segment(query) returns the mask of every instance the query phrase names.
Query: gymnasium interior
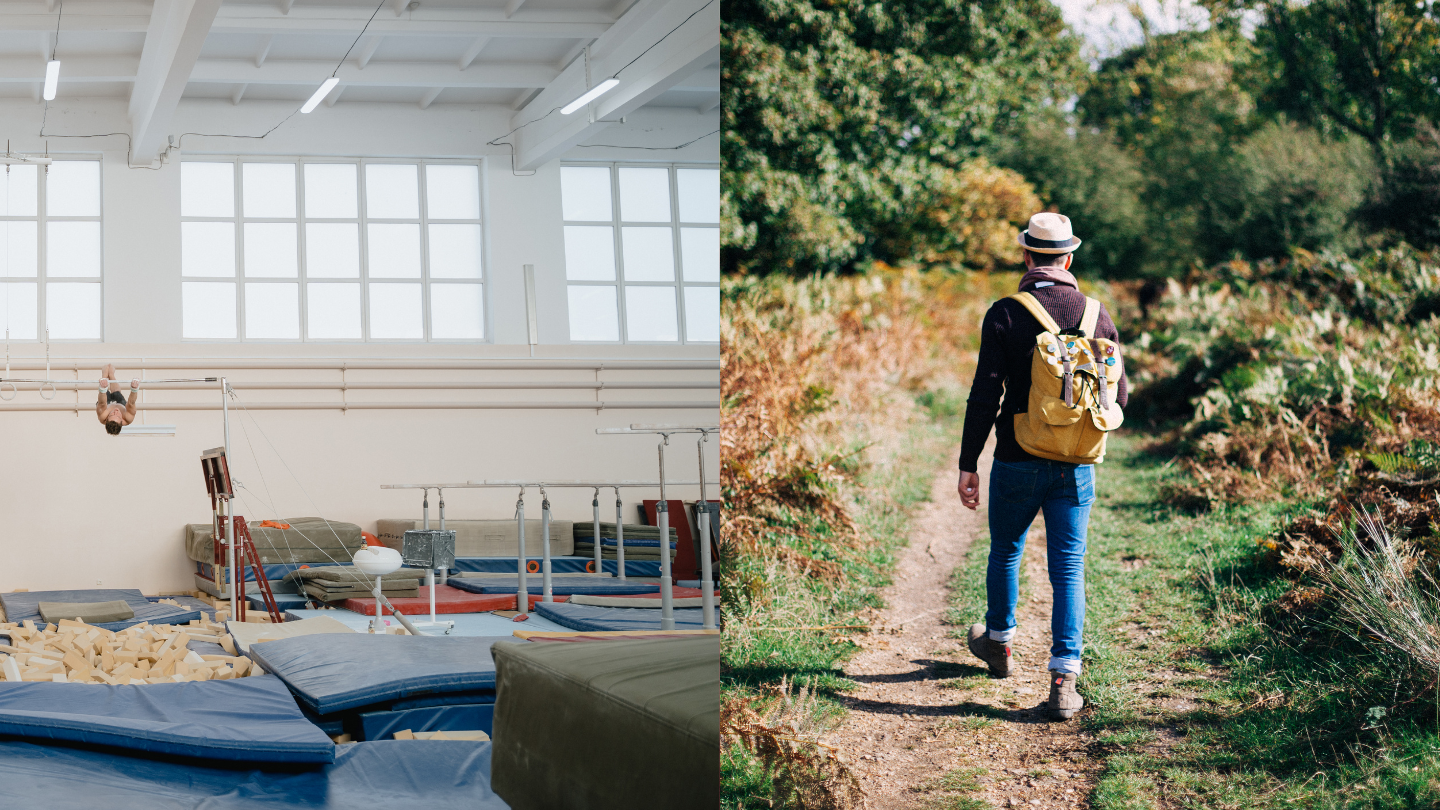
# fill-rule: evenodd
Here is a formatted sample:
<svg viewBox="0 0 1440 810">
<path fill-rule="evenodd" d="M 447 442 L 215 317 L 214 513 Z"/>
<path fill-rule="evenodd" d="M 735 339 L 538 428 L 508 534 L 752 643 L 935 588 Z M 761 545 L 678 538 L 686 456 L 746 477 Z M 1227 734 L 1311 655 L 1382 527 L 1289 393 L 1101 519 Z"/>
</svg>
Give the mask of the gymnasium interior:
<svg viewBox="0 0 1440 810">
<path fill-rule="evenodd" d="M 0 309 L 6 348 L 0 402 L 7 440 L 0 485 L 0 777 L 9 805 L 42 808 L 350 808 L 360 803 L 423 808 L 715 808 L 719 793 L 719 604 L 712 577 L 720 525 L 720 2 L 700 0 L 9 0 L 0 4 Z"/>
</svg>

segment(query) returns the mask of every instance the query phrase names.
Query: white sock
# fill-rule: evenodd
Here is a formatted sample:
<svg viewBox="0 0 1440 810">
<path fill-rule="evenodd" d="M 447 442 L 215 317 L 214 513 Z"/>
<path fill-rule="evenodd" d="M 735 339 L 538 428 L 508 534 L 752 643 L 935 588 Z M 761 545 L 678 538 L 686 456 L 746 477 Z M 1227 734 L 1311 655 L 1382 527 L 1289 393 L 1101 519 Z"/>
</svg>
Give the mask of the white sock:
<svg viewBox="0 0 1440 810">
<path fill-rule="evenodd" d="M 1010 642 L 1013 638 L 1016 632 L 1016 628 L 1012 628 L 1002 631 L 992 630 L 988 630 L 988 634 L 989 638 L 995 641 L 1006 643 Z"/>
</svg>

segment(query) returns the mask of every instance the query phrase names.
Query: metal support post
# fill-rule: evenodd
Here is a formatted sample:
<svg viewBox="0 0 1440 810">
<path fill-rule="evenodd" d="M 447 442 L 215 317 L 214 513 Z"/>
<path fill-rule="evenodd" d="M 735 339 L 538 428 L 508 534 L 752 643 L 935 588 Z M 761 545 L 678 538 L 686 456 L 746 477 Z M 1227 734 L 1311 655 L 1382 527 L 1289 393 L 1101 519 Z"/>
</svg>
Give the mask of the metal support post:
<svg viewBox="0 0 1440 810">
<path fill-rule="evenodd" d="M 528 615 L 527 560 L 525 530 L 524 501 L 524 489 L 522 485 L 517 503 L 516 515 L 518 534 L 518 571 L 517 612 L 522 615 Z"/>
<path fill-rule="evenodd" d="M 675 626 L 673 607 L 672 570 L 669 545 L 669 522 L 665 486 L 664 450 L 668 442 L 668 434 L 662 434 L 662 442 L 658 445 L 659 467 L 660 498 L 657 503 L 657 520 L 659 531 L 659 542 L 661 566 L 660 586 L 661 600 L 661 630 L 673 630 Z"/>
<path fill-rule="evenodd" d="M 545 488 L 541 484 L 540 489 L 542 504 L 542 602 L 553 603 L 552 578 L 552 567 L 550 551 L 550 539 L 551 507 Z"/>
<path fill-rule="evenodd" d="M 702 438 L 697 443 L 697 450 L 699 458 L 700 494 L 697 519 L 700 536 L 700 549 L 703 629 L 716 629 L 714 586 L 712 576 L 710 534 L 710 510 L 706 495 L 704 442 L 708 441 L 708 433 L 702 433 Z"/>
<path fill-rule="evenodd" d="M 243 580 L 244 575 L 243 571 L 237 572 L 234 538 L 233 506 L 227 497 L 226 502 L 226 527 L 227 561 L 231 590 L 231 619 L 240 619 L 238 600 L 238 589 L 237 581 Z M 225 377 L 220 377 L 220 384 L 222 395 L 222 414 L 224 426 L 224 447 L 227 464 L 230 451 L 230 425 L 228 417 L 228 384 Z"/>
<path fill-rule="evenodd" d="M 594 496 L 592 501 L 593 519 L 593 540 L 594 572 L 598 575 L 603 574 L 603 567 L 602 542 L 600 524 L 599 497 L 599 486 L 594 489 Z"/>
<path fill-rule="evenodd" d="M 439 500 L 439 531 L 446 531 L 445 522 L 445 504 L 443 494 L 443 489 L 437 487 L 437 493 Z M 445 584 L 448 579 L 448 569 L 437 569 L 436 572 L 440 584 Z M 432 623 L 435 623 L 434 596 L 434 592 L 432 587 L 431 605 Z"/>
<path fill-rule="evenodd" d="M 615 486 L 616 499 L 615 503 L 616 511 L 617 568 L 617 575 L 620 580 L 626 580 L 626 569 L 624 543 L 623 518 L 623 502 L 621 496 L 621 487 Z"/>
</svg>

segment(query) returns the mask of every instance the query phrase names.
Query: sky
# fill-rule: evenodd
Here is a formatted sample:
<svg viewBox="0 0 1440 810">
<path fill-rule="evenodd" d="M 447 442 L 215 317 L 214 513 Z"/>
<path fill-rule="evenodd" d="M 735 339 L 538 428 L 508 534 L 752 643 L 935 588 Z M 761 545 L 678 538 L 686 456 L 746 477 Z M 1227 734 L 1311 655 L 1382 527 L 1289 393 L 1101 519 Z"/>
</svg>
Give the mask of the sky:
<svg viewBox="0 0 1440 810">
<path fill-rule="evenodd" d="M 1143 41 L 1142 28 L 1136 17 L 1137 12 L 1148 20 L 1152 33 L 1168 33 L 1188 29 L 1202 30 L 1208 27 L 1209 13 L 1191 0 L 1138 0 L 1132 3 L 1097 0 L 1052 0 L 1061 9 L 1064 19 L 1087 41 L 1089 53 L 1085 55 L 1093 60 L 1102 59 Z"/>
</svg>

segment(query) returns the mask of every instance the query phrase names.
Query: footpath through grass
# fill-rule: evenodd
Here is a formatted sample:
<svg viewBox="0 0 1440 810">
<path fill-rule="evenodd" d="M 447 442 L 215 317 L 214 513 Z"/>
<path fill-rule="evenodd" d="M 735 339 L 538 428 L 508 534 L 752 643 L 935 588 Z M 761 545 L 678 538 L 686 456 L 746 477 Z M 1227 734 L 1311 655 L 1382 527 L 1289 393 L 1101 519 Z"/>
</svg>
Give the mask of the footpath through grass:
<svg viewBox="0 0 1440 810">
<path fill-rule="evenodd" d="M 1394 657 L 1356 642 L 1327 614 L 1294 609 L 1294 581 L 1267 563 L 1257 542 L 1305 504 L 1273 502 L 1225 508 L 1202 515 L 1186 514 L 1157 502 L 1155 492 L 1174 473 L 1162 460 L 1140 453 L 1141 436 L 1119 436 L 1098 473 L 1098 502 L 1092 516 L 1087 573 L 1088 605 L 1082 690 L 1090 707 L 1076 720 L 1096 737 L 1090 753 L 1105 765 L 1090 805 L 1097 810 L 1173 807 L 1220 808 L 1403 808 L 1440 806 L 1440 705 L 1432 689 L 1425 700 L 1395 698 L 1412 692 L 1409 673 Z M 985 554 L 979 547 L 953 577 L 956 635 L 983 614 Z M 1048 634 L 1048 626 L 1020 630 Z"/>
</svg>

